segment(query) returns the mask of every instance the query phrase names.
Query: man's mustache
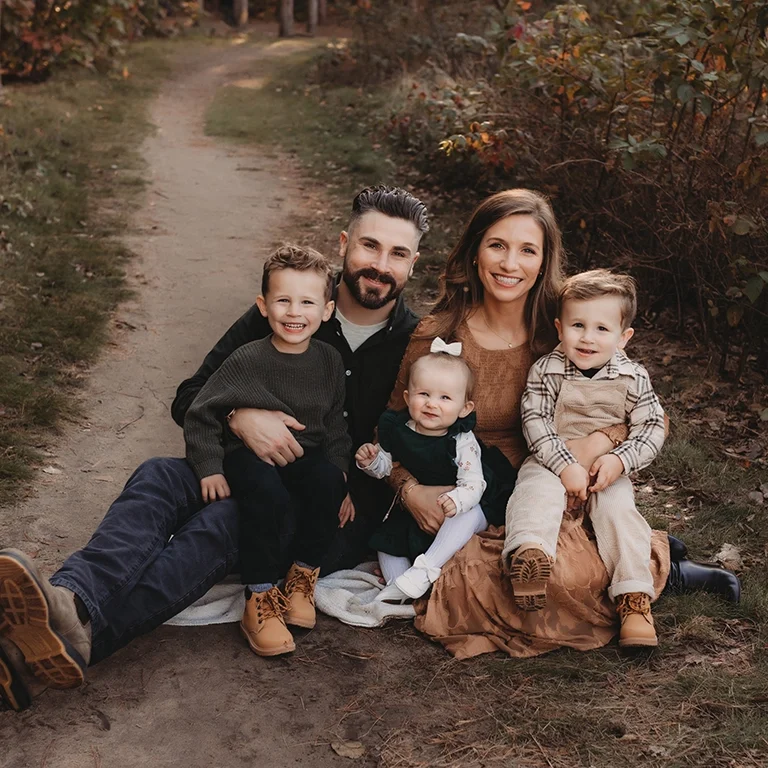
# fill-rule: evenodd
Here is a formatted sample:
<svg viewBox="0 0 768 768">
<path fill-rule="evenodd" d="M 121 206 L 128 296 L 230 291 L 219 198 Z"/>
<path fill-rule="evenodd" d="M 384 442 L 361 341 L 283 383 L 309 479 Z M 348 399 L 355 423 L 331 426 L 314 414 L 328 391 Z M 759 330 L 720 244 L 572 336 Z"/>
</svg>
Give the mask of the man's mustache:
<svg viewBox="0 0 768 768">
<path fill-rule="evenodd" d="M 381 273 L 374 268 L 363 268 L 353 274 L 353 279 L 356 281 L 362 277 L 389 285 L 396 289 L 397 286 L 395 278 L 388 274 Z"/>
</svg>

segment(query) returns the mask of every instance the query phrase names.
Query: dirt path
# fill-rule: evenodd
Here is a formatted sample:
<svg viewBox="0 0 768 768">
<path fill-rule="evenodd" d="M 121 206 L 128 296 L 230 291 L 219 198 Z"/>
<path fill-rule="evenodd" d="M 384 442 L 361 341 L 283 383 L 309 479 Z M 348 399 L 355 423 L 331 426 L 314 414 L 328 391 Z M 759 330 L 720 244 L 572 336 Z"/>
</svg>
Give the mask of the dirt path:
<svg viewBox="0 0 768 768">
<path fill-rule="evenodd" d="M 179 65 L 177 77 L 167 83 L 153 107 L 152 119 L 158 129 L 143 148 L 152 181 L 129 243 L 137 254 L 128 271 L 138 297 L 118 310 L 111 344 L 93 370 L 82 396 L 87 421 L 70 425 L 50 453 L 52 474 L 41 472 L 38 496 L 19 508 L 0 511 L 3 538 L 35 554 L 47 574 L 86 540 L 131 472 L 143 460 L 154 455 L 183 455 L 182 433 L 171 421 L 169 409 L 177 383 L 195 369 L 210 346 L 254 299 L 262 259 L 279 233 L 288 206 L 300 205 L 299 180 L 276 159 L 218 143 L 203 134 L 203 112 L 218 87 L 262 60 L 267 74 L 272 60 L 308 42 L 202 50 Z M 413 652 L 444 660 L 442 654 L 398 628 L 376 633 L 346 629 L 326 618 L 302 640 L 291 659 L 264 661 L 246 650 L 234 626 L 197 629 L 161 628 L 90 671 L 88 685 L 73 692 L 47 692 L 24 715 L 0 714 L 0 765 L 9 767 L 152 766 L 336 766 L 350 763 L 334 754 L 328 743 L 338 738 L 360 739 L 369 746 L 368 756 L 355 764 L 376 764 L 373 748 L 391 728 L 401 726 L 410 709 L 398 692 Z M 389 689 L 393 706 L 374 700 L 373 690 Z"/>
</svg>

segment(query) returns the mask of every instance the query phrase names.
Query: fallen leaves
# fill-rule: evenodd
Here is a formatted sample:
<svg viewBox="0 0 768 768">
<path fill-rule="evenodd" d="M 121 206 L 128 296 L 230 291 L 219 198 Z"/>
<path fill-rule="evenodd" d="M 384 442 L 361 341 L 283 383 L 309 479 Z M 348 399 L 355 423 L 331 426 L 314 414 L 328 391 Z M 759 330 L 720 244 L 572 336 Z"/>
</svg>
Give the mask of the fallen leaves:
<svg viewBox="0 0 768 768">
<path fill-rule="evenodd" d="M 336 754 L 342 757 L 356 759 L 364 756 L 366 752 L 365 746 L 360 741 L 335 741 L 331 743 L 331 747 Z"/>
</svg>

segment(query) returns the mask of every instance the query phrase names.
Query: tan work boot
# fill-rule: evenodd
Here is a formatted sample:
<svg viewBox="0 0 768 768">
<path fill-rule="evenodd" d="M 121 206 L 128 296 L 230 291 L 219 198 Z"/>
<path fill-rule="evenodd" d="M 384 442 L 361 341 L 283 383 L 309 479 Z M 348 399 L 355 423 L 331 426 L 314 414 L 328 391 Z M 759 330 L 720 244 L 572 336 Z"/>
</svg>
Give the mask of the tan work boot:
<svg viewBox="0 0 768 768">
<path fill-rule="evenodd" d="M 636 592 L 634 593 L 626 593 L 618 596 L 617 611 L 621 621 L 619 643 L 620 647 L 654 647 L 658 645 L 658 641 L 650 608 L 650 598 L 647 594 Z"/>
<path fill-rule="evenodd" d="M 509 568 L 515 603 L 521 609 L 527 611 L 537 611 L 545 607 L 547 599 L 547 584 L 551 574 L 552 563 L 550 558 L 538 544 L 527 543 L 520 546 L 514 554 L 510 557 Z"/>
<path fill-rule="evenodd" d="M 29 669 L 36 678 L 51 688 L 59 689 L 77 687 L 83 683 L 91 649 L 90 622 L 86 627 L 79 621 L 72 591 L 60 587 L 56 587 L 40 576 L 32 560 L 23 553 L 16 550 L 8 549 L 0 551 L 0 632 L 20 650 Z"/>
<path fill-rule="evenodd" d="M 285 615 L 285 622 L 291 625 L 309 629 L 314 628 L 316 621 L 315 598 L 315 587 L 321 568 L 312 569 L 303 567 L 294 563 L 287 573 L 284 590 L 289 605 Z"/>
<path fill-rule="evenodd" d="M 32 699 L 43 693 L 48 688 L 31 674 L 26 667 L 23 656 L 17 647 L 4 637 L 0 636 L 0 701 L 7 708 L 20 712 L 30 706 Z"/>
<path fill-rule="evenodd" d="M 295 651 L 295 644 L 292 636 L 285 623 L 283 615 L 287 608 L 287 600 L 276 586 L 265 592 L 250 593 L 246 601 L 246 607 L 240 626 L 242 632 L 246 638 L 252 651 L 261 656 L 273 656 Z"/>
</svg>

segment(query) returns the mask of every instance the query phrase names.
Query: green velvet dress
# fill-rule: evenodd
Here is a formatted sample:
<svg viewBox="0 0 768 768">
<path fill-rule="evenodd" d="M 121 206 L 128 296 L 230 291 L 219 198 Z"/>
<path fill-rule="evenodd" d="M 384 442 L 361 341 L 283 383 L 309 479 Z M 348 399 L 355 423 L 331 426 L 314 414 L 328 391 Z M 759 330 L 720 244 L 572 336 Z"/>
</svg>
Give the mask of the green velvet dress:
<svg viewBox="0 0 768 768">
<path fill-rule="evenodd" d="M 431 486 L 454 486 L 457 478 L 456 451 L 456 437 L 461 433 L 473 431 L 477 417 L 472 413 L 453 424 L 445 435 L 437 437 L 419 434 L 407 426 L 410 416 L 407 410 L 397 411 L 388 410 L 379 418 L 378 437 L 380 446 L 415 477 L 420 484 Z M 373 549 L 395 556 L 407 557 L 412 560 L 426 551 L 434 540 L 434 536 L 421 530 L 408 512 L 396 503 L 371 538 L 370 545 Z M 496 447 L 487 447 L 481 444 L 483 475 L 487 486 L 479 503 L 489 524 L 503 526 L 507 502 L 515 484 L 517 471 Z"/>
</svg>

